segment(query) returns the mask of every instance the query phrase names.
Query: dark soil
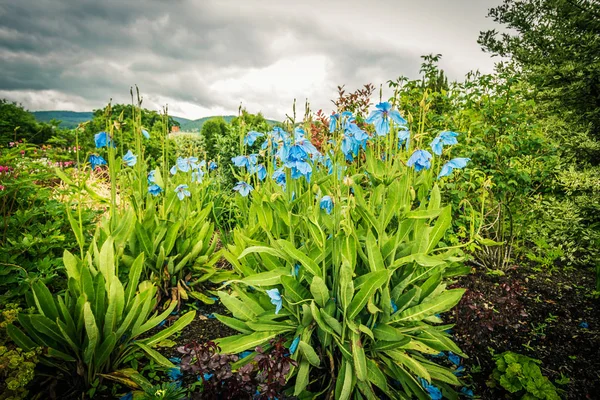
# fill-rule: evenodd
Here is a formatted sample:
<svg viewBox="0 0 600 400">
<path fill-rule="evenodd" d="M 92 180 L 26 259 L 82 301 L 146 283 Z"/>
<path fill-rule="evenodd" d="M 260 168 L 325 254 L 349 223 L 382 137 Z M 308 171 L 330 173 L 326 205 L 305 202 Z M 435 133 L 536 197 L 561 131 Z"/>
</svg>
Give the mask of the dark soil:
<svg viewBox="0 0 600 400">
<path fill-rule="evenodd" d="M 167 357 L 179 357 L 180 353 L 177 352 L 176 347 L 190 343 L 194 341 L 200 343 L 219 338 L 234 335 L 239 333 L 223 324 L 214 317 L 214 312 L 225 316 L 230 314 L 223 305 L 219 303 L 208 305 L 196 301 L 197 306 L 195 319 L 175 336 L 170 338 L 178 344 L 169 348 L 160 348 L 159 351 Z M 161 330 L 173 323 L 180 315 L 174 315 L 166 319 L 168 320 Z M 149 337 L 157 330 L 153 330 L 148 333 Z M 182 309 L 181 314 L 187 312 Z"/>
<path fill-rule="evenodd" d="M 595 280 L 594 272 L 588 269 L 558 270 L 551 273 L 535 271 L 528 267 L 515 267 L 501 277 L 479 272 L 460 278 L 455 286 L 466 288 L 467 292 L 459 304 L 451 313 L 451 319 L 456 325 L 453 331 L 456 342 L 470 358 L 464 361 L 473 380 L 473 392 L 484 399 L 504 399 L 507 393 L 500 388 L 491 388 L 486 384 L 495 365 L 492 355 L 508 351 L 520 353 L 542 361 L 542 372 L 554 383 L 563 376 L 571 379 L 568 384 L 554 384 L 564 391 L 560 396 L 569 399 L 600 399 L 600 300 L 592 296 Z"/>
</svg>

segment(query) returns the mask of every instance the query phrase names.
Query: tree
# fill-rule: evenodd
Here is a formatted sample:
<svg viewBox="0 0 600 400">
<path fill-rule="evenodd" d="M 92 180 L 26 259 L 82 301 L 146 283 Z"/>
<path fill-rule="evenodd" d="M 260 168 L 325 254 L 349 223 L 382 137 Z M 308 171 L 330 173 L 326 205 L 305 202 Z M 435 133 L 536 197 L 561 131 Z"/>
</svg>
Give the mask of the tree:
<svg viewBox="0 0 600 400">
<path fill-rule="evenodd" d="M 43 143 L 53 135 L 53 126 L 46 124 L 39 124 L 35 119 L 34 115 L 25 110 L 22 106 L 16 103 L 7 101 L 6 99 L 0 99 L 0 145 L 5 145 L 12 141 L 25 140 L 29 142 L 38 144 Z"/>
<path fill-rule="evenodd" d="M 585 127 L 593 139 L 600 140 L 600 2 L 592 0 L 505 0 L 503 4 L 489 10 L 489 16 L 513 33 L 500 33 L 495 30 L 481 32 L 478 41 L 486 51 L 496 55 L 512 58 L 519 68 L 522 75 L 533 87 L 533 94 L 538 102 L 544 103 L 551 114 L 558 110 L 568 119 Z M 588 158 L 591 162 L 595 157 L 597 164 L 600 160 L 595 155 L 589 154 Z"/>
<path fill-rule="evenodd" d="M 203 142 L 203 147 L 206 153 L 206 158 L 209 160 L 216 160 L 219 155 L 219 147 L 217 145 L 219 138 L 230 136 L 230 129 L 228 125 L 222 117 L 216 117 L 218 118 L 213 118 L 205 122 L 202 127 L 201 134 Z"/>
</svg>

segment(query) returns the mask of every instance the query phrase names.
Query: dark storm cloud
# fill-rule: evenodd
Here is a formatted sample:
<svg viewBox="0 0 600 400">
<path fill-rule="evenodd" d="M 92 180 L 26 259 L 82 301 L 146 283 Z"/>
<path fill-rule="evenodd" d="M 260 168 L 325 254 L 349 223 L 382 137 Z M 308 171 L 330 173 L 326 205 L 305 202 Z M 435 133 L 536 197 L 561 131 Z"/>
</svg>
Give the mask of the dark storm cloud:
<svg viewBox="0 0 600 400">
<path fill-rule="evenodd" d="M 294 78 L 290 79 L 291 89 L 284 94 L 300 98 L 305 95 L 331 96 L 338 84 L 347 83 L 350 88 L 369 82 L 382 83 L 401 74 L 416 76 L 421 54 L 443 51 L 432 38 L 430 25 L 412 29 L 412 23 L 425 8 L 414 8 L 406 2 L 298 2 L 276 1 L 108 0 L 100 1 L 78 0 L 0 0 L 0 92 L 28 102 L 38 93 L 42 96 L 52 90 L 55 95 L 30 103 L 52 109 L 57 97 L 84 99 L 83 107 L 99 107 L 110 98 L 126 102 L 130 86 L 138 83 L 148 99 L 194 104 L 205 109 L 235 110 L 241 99 L 261 106 L 264 112 L 277 113 L 281 111 L 278 94 L 260 88 L 267 85 L 269 76 L 263 76 L 264 82 L 250 82 L 248 86 L 227 82 L 272 66 L 285 59 L 304 60 L 314 56 L 325 57 L 326 82 L 316 82 L 310 93 L 302 93 L 307 88 L 299 86 L 294 93 Z M 452 62 L 446 67 L 455 78 L 468 71 Z M 465 26 L 432 27 L 444 35 L 444 29 L 464 32 Z M 485 8 L 480 5 L 469 12 L 483 20 Z M 478 26 L 474 26 L 469 51 L 473 51 Z M 432 1 L 432 5 L 443 8 L 444 1 Z M 430 22 L 436 22 L 435 11 L 432 6 Z M 392 11 L 398 13 L 397 22 L 389 18 Z M 319 100 L 327 104 L 328 98 Z"/>
</svg>

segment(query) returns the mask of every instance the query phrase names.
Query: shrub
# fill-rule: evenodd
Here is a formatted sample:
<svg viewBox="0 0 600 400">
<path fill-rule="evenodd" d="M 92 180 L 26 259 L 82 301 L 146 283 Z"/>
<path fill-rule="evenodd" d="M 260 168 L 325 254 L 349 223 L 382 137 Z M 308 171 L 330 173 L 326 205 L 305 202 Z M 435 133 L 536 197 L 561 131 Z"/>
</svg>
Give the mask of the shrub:
<svg viewBox="0 0 600 400">
<path fill-rule="evenodd" d="M 445 278 L 464 272 L 460 265 L 460 246 L 447 246 L 442 242 L 451 223 L 451 208 L 441 204 L 441 191 L 433 179 L 443 177 L 465 166 L 467 159 L 453 160 L 454 164 L 444 164 L 423 149 L 423 131 L 409 133 L 402 118 L 393 112 L 389 103 L 381 103 L 374 115 L 376 133 L 370 135 L 359 127 L 349 113 L 332 116 L 332 141 L 319 154 L 300 127 L 291 135 L 276 129 L 266 135 L 264 164 L 259 164 L 260 156 L 250 154 L 237 157 L 233 162 L 241 168 L 240 181 L 234 188 L 240 192 L 240 207 L 244 223 L 235 232 L 225 256 L 241 278 L 230 283 L 231 291 L 220 291 L 218 296 L 233 316 L 216 315 L 220 321 L 238 331 L 239 335 L 217 340 L 224 353 L 235 353 L 264 344 L 281 334 L 298 364 L 290 374 L 294 388 L 289 394 L 300 395 L 307 390 L 313 394 L 345 399 L 355 396 L 377 397 L 378 392 L 393 398 L 411 395 L 424 399 L 429 396 L 417 377 L 439 386 L 444 393 L 454 393 L 450 386 L 460 384 L 452 371 L 435 363 L 431 356 L 445 350 L 465 356 L 449 337 L 439 313 L 447 311 L 459 301 L 464 291 L 460 289 L 446 290 Z M 254 355 L 239 362 L 238 367 L 253 360 Z M 456 133 L 444 132 L 446 136 L 456 137 Z"/>
<path fill-rule="evenodd" d="M 492 380 L 488 384 L 493 387 L 498 384 L 511 393 L 516 394 L 521 394 L 523 399 L 559 400 L 560 398 L 555 387 L 547 377 L 543 376 L 539 365 L 541 361 L 513 352 L 505 352 L 495 357 L 496 367 L 491 376 Z"/>
<path fill-rule="evenodd" d="M 63 295 L 53 296 L 43 282 L 38 281 L 32 284 L 36 313 L 19 313 L 18 321 L 25 332 L 12 324 L 6 329 L 14 342 L 27 352 L 39 346 L 47 349 L 40 361 L 63 373 L 63 379 L 72 379 L 88 390 L 101 377 L 118 380 L 124 376 L 129 378 L 129 382 L 143 382 L 143 378 L 136 373 L 126 370 L 117 370 L 137 348 L 143 350 L 160 364 L 167 367 L 173 367 L 171 362 L 150 347 L 156 343 L 183 328 L 195 317 L 195 311 L 187 313 L 171 326 L 145 339 L 138 339 L 141 335 L 155 327 L 169 315 L 176 306 L 176 301 L 160 314 L 152 313 L 157 305 L 156 296 L 157 288 L 149 281 L 140 281 L 144 260 L 143 254 L 136 259 L 130 269 L 128 283 L 122 284 L 118 277 L 119 264 L 115 260 L 114 240 L 110 237 L 96 253 L 90 252 L 83 261 L 66 251 L 63 259 L 68 281 L 68 289 Z"/>
</svg>

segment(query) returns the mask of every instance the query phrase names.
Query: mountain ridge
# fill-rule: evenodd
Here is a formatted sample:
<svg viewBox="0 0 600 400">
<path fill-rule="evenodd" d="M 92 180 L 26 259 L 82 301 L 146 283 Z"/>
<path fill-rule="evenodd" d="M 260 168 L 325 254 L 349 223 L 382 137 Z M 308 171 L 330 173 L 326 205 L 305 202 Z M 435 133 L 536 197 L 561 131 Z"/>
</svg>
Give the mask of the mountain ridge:
<svg viewBox="0 0 600 400">
<path fill-rule="evenodd" d="M 43 122 L 47 123 L 54 119 L 62 121 L 59 127 L 66 129 L 74 129 L 81 123 L 91 120 L 93 117 L 93 112 L 81 112 L 65 110 L 52 110 L 50 111 L 30 111 L 34 116 L 38 122 Z M 200 132 L 205 122 L 214 118 L 222 118 L 229 124 L 235 115 L 219 115 L 203 117 L 193 120 L 186 118 L 171 115 L 172 118 L 180 124 L 180 128 L 182 132 Z M 266 120 L 270 125 L 274 125 L 278 123 L 278 121 L 272 120 Z"/>
</svg>

